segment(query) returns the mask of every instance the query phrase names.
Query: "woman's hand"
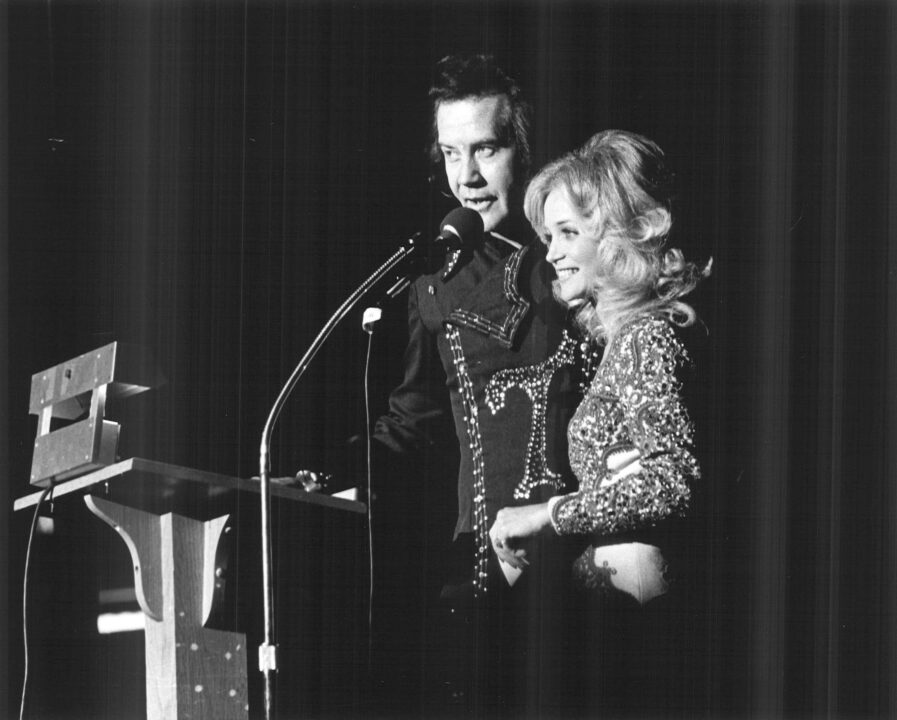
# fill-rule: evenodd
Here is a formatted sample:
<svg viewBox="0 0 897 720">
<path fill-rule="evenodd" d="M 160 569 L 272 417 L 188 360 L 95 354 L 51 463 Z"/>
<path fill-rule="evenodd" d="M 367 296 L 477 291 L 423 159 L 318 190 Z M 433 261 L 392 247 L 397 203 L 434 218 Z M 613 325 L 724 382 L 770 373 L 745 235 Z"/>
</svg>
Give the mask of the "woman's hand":
<svg viewBox="0 0 897 720">
<path fill-rule="evenodd" d="M 536 535 L 550 524 L 548 503 L 503 508 L 498 513 L 489 533 L 493 548 L 499 558 L 513 567 L 521 569 L 528 565 L 525 549 L 517 547 L 517 541 Z"/>
</svg>

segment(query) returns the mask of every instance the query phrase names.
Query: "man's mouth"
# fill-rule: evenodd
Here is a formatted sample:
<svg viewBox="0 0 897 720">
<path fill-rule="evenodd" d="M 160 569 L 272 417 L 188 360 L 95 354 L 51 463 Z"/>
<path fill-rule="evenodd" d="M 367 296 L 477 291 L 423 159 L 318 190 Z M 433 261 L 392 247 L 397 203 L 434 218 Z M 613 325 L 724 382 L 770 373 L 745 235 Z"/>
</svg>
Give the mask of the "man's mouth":
<svg viewBox="0 0 897 720">
<path fill-rule="evenodd" d="M 468 198 L 464 200 L 464 205 L 476 210 L 481 210 L 494 201 L 494 197 L 483 197 L 479 198 Z"/>
</svg>

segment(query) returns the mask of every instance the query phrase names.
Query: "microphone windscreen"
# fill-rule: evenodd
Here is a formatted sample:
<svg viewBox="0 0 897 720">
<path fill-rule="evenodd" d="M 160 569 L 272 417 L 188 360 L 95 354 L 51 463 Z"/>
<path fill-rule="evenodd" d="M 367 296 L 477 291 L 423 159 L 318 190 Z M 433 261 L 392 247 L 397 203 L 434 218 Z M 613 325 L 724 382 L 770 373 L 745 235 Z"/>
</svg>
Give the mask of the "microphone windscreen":
<svg viewBox="0 0 897 720">
<path fill-rule="evenodd" d="M 480 244 L 484 233 L 484 222 L 479 213 L 469 208 L 459 207 L 449 212 L 443 220 L 440 226 L 440 236 L 445 237 L 449 232 L 461 239 L 461 244 L 466 247 L 472 247 Z"/>
</svg>

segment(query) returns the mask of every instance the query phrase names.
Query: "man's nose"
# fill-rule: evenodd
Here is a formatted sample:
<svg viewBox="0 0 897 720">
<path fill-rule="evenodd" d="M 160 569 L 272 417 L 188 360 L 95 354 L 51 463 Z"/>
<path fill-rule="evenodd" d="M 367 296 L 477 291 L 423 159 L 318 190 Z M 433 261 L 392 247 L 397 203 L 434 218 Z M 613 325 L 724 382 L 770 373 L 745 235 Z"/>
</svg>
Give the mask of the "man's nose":
<svg viewBox="0 0 897 720">
<path fill-rule="evenodd" d="M 476 183 L 480 181 L 481 177 L 477 160 L 475 156 L 471 156 L 462 160 L 462 165 L 459 178 L 459 182 L 464 185 L 468 185 Z"/>
</svg>

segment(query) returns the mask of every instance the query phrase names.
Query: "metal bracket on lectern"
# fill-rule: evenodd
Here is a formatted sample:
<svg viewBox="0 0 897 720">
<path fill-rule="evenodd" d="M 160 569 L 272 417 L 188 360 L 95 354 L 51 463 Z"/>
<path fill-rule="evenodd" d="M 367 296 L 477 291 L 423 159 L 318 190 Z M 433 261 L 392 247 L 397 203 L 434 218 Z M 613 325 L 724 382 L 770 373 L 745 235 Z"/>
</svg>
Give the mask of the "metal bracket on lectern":
<svg viewBox="0 0 897 720">
<path fill-rule="evenodd" d="M 135 365 L 123 367 L 123 361 L 148 363 L 142 353 L 133 352 L 131 359 L 118 357 L 122 349 L 119 343 L 114 342 L 35 374 L 32 378 L 29 413 L 38 416 L 38 428 L 34 446 L 30 483 L 37 486 L 48 486 L 51 482 L 75 477 L 115 462 L 120 428 L 119 424 L 105 419 L 105 406 L 108 399 L 127 397 L 149 389 L 152 385 L 140 380 L 145 371 Z M 63 427 L 53 430 L 51 425 L 54 418 L 75 421 Z M 120 380 L 120 375 L 130 375 L 127 382 Z"/>
</svg>

